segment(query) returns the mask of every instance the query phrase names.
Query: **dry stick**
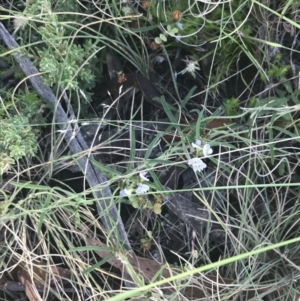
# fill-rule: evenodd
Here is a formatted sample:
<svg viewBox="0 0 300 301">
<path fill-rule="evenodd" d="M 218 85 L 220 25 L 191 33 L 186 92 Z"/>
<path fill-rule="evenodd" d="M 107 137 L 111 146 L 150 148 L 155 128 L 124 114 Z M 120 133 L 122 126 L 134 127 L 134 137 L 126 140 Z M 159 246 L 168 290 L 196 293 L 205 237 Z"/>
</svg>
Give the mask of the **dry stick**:
<svg viewBox="0 0 300 301">
<path fill-rule="evenodd" d="M 19 46 L 3 25 L 4 24 L 0 23 L 0 37 L 12 52 L 15 59 L 23 71 L 29 79 L 33 87 L 44 101 L 48 104 L 50 104 L 55 108 L 53 112 L 58 125 L 65 133 L 64 137 L 71 150 L 72 154 L 76 154 L 83 153 L 89 149 L 80 131 L 76 131 L 76 136 L 65 112 L 50 88 L 42 83 L 38 69 L 33 65 L 29 59 L 21 57 L 16 51 Z M 100 185 L 107 182 L 106 176 L 99 172 L 89 161 L 86 154 L 77 160 L 81 170 L 85 172 L 85 175 L 90 187 L 94 187 L 98 186 L 99 188 L 93 190 L 93 195 L 96 200 L 100 200 L 96 202 L 97 211 L 107 231 L 114 231 L 114 235 L 118 236 L 118 241 L 122 242 L 123 246 L 126 250 L 126 251 L 133 252 L 131 247 L 122 221 L 119 216 L 118 211 L 114 203 L 112 203 L 112 194 L 109 187 L 101 187 Z"/>
<path fill-rule="evenodd" d="M 22 283 L 13 281 L 8 281 L 2 286 L 3 288 L 4 289 L 13 292 L 23 292 L 25 289 L 24 285 Z M 72 288 L 62 288 L 61 290 L 66 293 L 75 293 L 77 292 L 76 289 Z M 36 290 L 39 292 L 43 292 L 48 290 L 50 288 L 42 286 L 44 287 L 36 287 Z M 50 287 L 51 290 L 58 291 L 60 290 L 60 288 L 54 287 Z"/>
</svg>

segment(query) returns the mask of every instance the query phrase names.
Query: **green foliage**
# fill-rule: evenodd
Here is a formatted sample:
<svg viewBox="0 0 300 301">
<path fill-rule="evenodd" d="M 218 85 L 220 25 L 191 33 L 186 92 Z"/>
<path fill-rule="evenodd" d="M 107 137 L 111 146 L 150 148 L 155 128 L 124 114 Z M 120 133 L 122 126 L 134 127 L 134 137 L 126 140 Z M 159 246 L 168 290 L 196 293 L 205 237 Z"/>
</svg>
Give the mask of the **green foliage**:
<svg viewBox="0 0 300 301">
<path fill-rule="evenodd" d="M 19 160 L 24 156 L 34 156 L 38 149 L 37 137 L 35 132 L 30 125 L 27 117 L 17 115 L 13 117 L 0 120 L 0 159 L 0 174 L 9 169 L 11 164 L 13 164 L 15 160 Z"/>
<path fill-rule="evenodd" d="M 10 90 L 0 89 L 0 92 L 2 96 L 4 106 L 0 106 L 0 118 L 4 118 L 18 114 L 20 114 L 24 117 L 30 119 L 35 118 L 40 109 L 42 105 L 41 99 L 39 97 L 35 92 L 29 91 L 24 92 L 22 89 L 17 90 L 16 94 L 12 95 L 13 91 Z M 42 118 L 38 121 L 43 122 Z"/>
<path fill-rule="evenodd" d="M 159 37 L 157 37 L 155 38 L 155 42 L 158 44 L 162 44 L 163 42 L 167 42 L 167 38 L 165 34 L 160 34 Z"/>
<path fill-rule="evenodd" d="M 83 46 L 70 43 L 64 39 L 64 28 L 51 25 L 46 25 L 41 30 L 42 38 L 45 42 L 51 40 L 52 47 L 46 46 L 41 49 L 36 49 L 40 59 L 38 61 L 41 71 L 45 73 L 43 77 L 46 83 L 51 86 L 58 84 L 62 85 L 67 89 L 78 89 L 79 87 L 84 90 L 93 88 L 95 84 L 95 77 L 92 66 L 95 64 L 93 55 L 97 50 L 96 45 L 93 44 L 91 40 L 86 40 Z M 57 39 L 57 32 L 61 38 L 62 39 Z"/>
<path fill-rule="evenodd" d="M 155 33 L 155 42 L 159 44 L 163 43 L 170 48 L 178 49 L 178 44 L 189 51 L 192 55 L 206 52 L 205 56 L 199 55 L 199 62 L 206 60 L 205 64 L 212 64 L 210 75 L 210 81 L 211 85 L 224 79 L 225 76 L 229 76 L 236 69 L 236 62 L 241 59 L 241 55 L 246 56 L 251 52 L 250 60 L 256 60 L 259 64 L 263 60 L 254 43 L 254 40 L 249 37 L 253 34 L 253 24 L 255 21 L 246 13 L 248 6 L 247 2 L 239 1 L 235 1 L 218 5 L 206 5 L 196 0 L 188 1 L 172 1 L 152 0 L 148 12 L 148 19 L 155 24 L 161 24 L 164 29 L 159 33 Z M 166 31 L 169 31 L 168 26 L 177 27 L 179 32 L 171 38 L 167 38 Z M 236 34 L 233 35 L 232 32 L 238 32 L 238 39 Z"/>
<path fill-rule="evenodd" d="M 157 36 L 155 39 L 155 42 L 158 44 L 162 44 L 163 42 L 167 42 L 167 36 L 168 34 L 172 36 L 175 36 L 178 32 L 178 28 L 174 27 L 173 27 L 170 25 L 168 25 L 167 28 L 167 33 L 163 34 L 160 34 L 158 38 Z"/>
<path fill-rule="evenodd" d="M 252 97 L 249 101 L 247 105 L 248 108 L 254 108 L 256 106 L 257 100 L 255 97 Z"/>
<path fill-rule="evenodd" d="M 267 75 L 275 79 L 279 79 L 278 80 L 286 77 L 287 72 L 290 70 L 290 66 L 288 65 L 278 66 L 280 65 L 272 65 L 270 69 L 268 70 L 267 71 Z"/>
<path fill-rule="evenodd" d="M 40 42 L 35 46 L 30 48 L 30 51 L 26 55 L 34 61 L 38 65 L 45 83 L 55 88 L 63 86 L 66 90 L 75 90 L 79 88 L 85 92 L 90 90 L 95 86 L 96 76 L 98 79 L 98 69 L 96 68 L 95 53 L 99 52 L 99 47 L 90 39 L 79 40 L 73 37 L 74 33 L 80 35 L 80 31 L 77 32 L 76 26 L 82 25 L 84 16 L 79 13 L 81 8 L 77 2 L 60 0 L 54 3 L 51 1 L 44 0 L 40 1 L 36 1 L 31 5 L 27 5 L 24 14 L 33 15 L 42 20 L 38 27 L 36 22 L 30 21 L 31 26 L 37 32 L 29 36 L 26 32 L 18 32 L 23 43 L 33 43 L 38 33 Z M 72 12 L 63 14 L 60 12 Z M 86 13 L 90 10 L 87 8 Z"/>
<path fill-rule="evenodd" d="M 233 98 L 226 100 L 224 103 L 225 112 L 227 116 L 237 116 L 239 113 L 239 99 L 235 98 Z"/>
<path fill-rule="evenodd" d="M 298 158 L 299 142 L 299 93 L 296 81 L 287 79 L 288 61 L 271 43 L 280 43 L 272 35 L 282 38 L 282 52 L 285 56 L 287 34 L 275 31 L 290 17 L 287 13 L 297 1 L 285 0 L 271 5 L 284 19 L 277 23 L 278 17 L 258 5 L 259 1 L 244 1 L 152 0 L 148 16 L 138 16 L 138 27 L 131 27 L 133 19 L 130 15 L 137 13 L 144 1 L 108 0 L 101 1 L 27 0 L 24 15 L 28 19 L 23 30 L 21 22 L 15 35 L 22 51 L 38 66 L 46 83 L 57 93 L 62 85 L 68 89 L 70 99 L 76 98 L 79 118 L 82 129 L 89 123 L 101 123 L 101 129 L 88 153 L 99 154 L 102 160 L 91 162 L 110 179 L 98 186 L 86 185 L 82 192 L 72 192 L 51 186 L 47 188 L 37 183 L 26 185 L 27 194 L 20 201 L 16 193 L 0 202 L 0 213 L 7 222 L 4 226 L 12 240 L 6 243 L 27 254 L 27 245 L 39 245 L 27 258 L 29 266 L 36 254 L 50 255 L 57 245 L 67 266 L 72 266 L 75 256 L 85 256 L 86 252 L 102 252 L 94 239 L 82 240 L 82 234 L 89 239 L 96 233 L 104 233 L 110 255 L 126 264 L 134 281 L 139 278 L 124 248 L 124 243 L 114 230 L 123 221 L 111 219 L 105 232 L 91 203 L 102 202 L 103 198 L 96 197 L 95 191 L 110 187 L 113 192 L 108 209 L 99 213 L 104 216 L 112 204 L 125 202 L 135 208 L 135 218 L 147 233 L 136 241 L 135 224 L 130 222 L 126 228 L 133 247 L 140 244 L 146 252 L 157 242 L 165 248 L 161 240 L 181 230 L 183 225 L 190 229 L 189 216 L 199 215 L 203 222 L 202 212 L 209 210 L 218 226 L 210 231 L 202 231 L 204 224 L 194 228 L 192 241 L 199 239 L 202 245 L 192 244 L 191 253 L 181 254 L 186 248 L 174 250 L 186 263 L 184 277 L 191 281 L 199 281 L 194 273 L 196 267 L 215 260 L 209 256 L 219 242 L 211 242 L 212 235 L 222 229 L 229 244 L 222 248 L 213 269 L 209 265 L 210 274 L 238 278 L 240 287 L 235 286 L 219 296 L 223 301 L 240 289 L 260 291 L 260 281 L 273 284 L 275 300 L 279 293 L 284 300 L 298 299 L 288 280 L 282 284 L 280 279 L 295 279 L 293 270 L 278 261 L 279 257 L 286 258 L 295 266 L 299 266 L 299 243 L 294 240 L 287 253 L 283 253 L 283 243 L 276 245 L 276 253 L 271 252 L 271 247 L 240 256 L 240 244 L 248 251 L 267 242 L 272 244 L 298 236 L 299 194 Z M 50 177 L 71 163 L 76 164 L 85 153 L 72 156 L 67 154 L 67 145 L 62 143 L 63 135 L 48 135 L 45 140 L 52 146 L 45 151 L 48 162 L 40 160 L 37 166 L 23 159 L 37 154 L 39 129 L 31 124 L 45 124 L 40 118 L 43 107 L 38 95 L 32 91 L 28 80 L 20 85 L 1 90 L 0 125 L 0 176 L 21 158 L 21 174 L 25 169 L 28 181 L 38 179 L 41 171 Z M 95 110 L 98 118 L 91 121 L 85 114 L 78 87 L 87 95 L 102 71 L 104 52 L 98 53 L 98 46 L 102 41 L 116 52 L 126 73 L 134 73 L 143 70 L 168 99 L 160 102 L 165 109 L 156 114 L 146 112 L 148 104 L 142 106 L 137 115 L 133 112 L 140 103 L 140 97 L 149 93 L 139 93 L 129 115 L 126 110 L 131 106 L 129 101 L 122 109 L 117 105 L 117 122 Z M 187 215 L 184 211 L 190 202 L 183 202 L 181 222 L 177 223 L 175 217 L 159 216 L 163 208 L 181 197 L 178 193 L 195 202 L 198 198 L 197 213 Z M 77 274 L 83 279 L 72 277 L 72 283 L 96 283 L 97 271 L 90 272 L 102 265 L 107 258 L 102 261 L 80 267 Z M 28 219 L 40 238 L 52 244 L 42 244 L 28 236 L 26 245 L 14 239 L 28 232 Z M 130 133 L 130 149 L 123 141 L 123 135 L 104 137 L 115 127 L 121 132 Z M 14 79 L 22 81 L 25 77 L 14 64 L 10 52 L 5 63 L 15 70 Z M 90 285 L 87 289 L 95 296 L 110 290 L 109 286 Z M 175 281 L 173 277 L 175 299 L 188 283 Z M 143 122 L 139 131 L 144 134 L 141 138 L 137 135 L 135 122 L 141 116 Z M 293 77 L 298 73 L 299 60 L 293 54 Z M 99 91 L 94 91 L 99 101 L 106 92 L 106 86 L 100 85 Z M 20 169 L 13 169 L 9 176 L 5 174 L 3 178 L 17 177 Z M 230 259 L 220 270 L 219 256 Z M 108 298 L 124 300 L 123 296 L 107 293 Z M 185 172 L 188 164 L 195 171 L 195 177 Z M 154 40 L 163 47 L 147 49 Z M 156 298 L 156 292 L 149 292 L 144 300 Z M 152 159 L 153 146 L 159 149 L 158 157 Z M 151 286 L 156 286 L 155 279 L 164 270 L 160 269 L 153 278 Z M 224 110 L 227 116 L 235 116 L 233 122 L 221 116 Z M 152 180 L 147 179 L 144 173 L 137 174 L 142 170 L 150 172 Z M 148 127 L 149 121 L 156 126 L 153 135 Z M 189 241 L 190 230 L 179 236 Z M 232 232 L 232 228 L 240 229 L 238 240 Z M 245 261 L 251 257 L 251 267 L 245 270 Z M 193 75 L 192 82 L 178 74 Z M 225 92 L 215 96 L 212 89 L 218 89 Z M 224 95 L 240 97 L 241 105 L 238 98 L 222 99 Z M 168 107 L 179 107 L 174 116 Z M 259 72 L 265 76 L 265 84 L 259 80 Z M 12 183 L 23 191 L 24 183 Z M 166 199 L 169 186 L 175 192 Z M 237 205 L 229 203 L 232 198 L 240 200 Z M 64 177 L 61 184 L 68 186 L 69 181 Z M 56 124 L 48 124 L 54 134 Z M 145 285 L 142 278 L 136 286 Z M 89 178 L 86 172 L 82 184 Z M 4 261 L 0 266 L 12 266 Z M 9 249 L 3 244 L 2 253 Z M 102 124 L 110 124 L 102 131 Z M 207 173 L 199 172 L 207 166 Z M 94 5 L 94 11 L 89 11 L 90 5 Z M 210 146 L 206 141 L 211 141 L 214 152 Z M 255 14 L 265 17 L 255 19 Z M 290 56 L 295 48 L 288 50 Z M 272 79 L 267 84 L 267 75 Z M 231 194 L 229 201 L 226 192 Z"/>
<path fill-rule="evenodd" d="M 280 80 L 285 79 L 289 70 L 290 70 L 290 66 L 285 63 L 282 57 L 282 54 L 277 47 L 276 49 L 275 47 L 274 51 L 276 51 L 276 54 L 270 58 L 269 63 L 267 68 L 266 73 L 271 79 Z M 267 81 L 261 73 L 261 81 L 262 79 L 265 83 Z"/>
<path fill-rule="evenodd" d="M 26 87 L 20 85 L 18 89 L 0 89 L 1 98 L 0 115 L 0 175 L 11 169 L 11 166 L 18 160 L 25 156 L 34 156 L 38 149 L 38 140 L 39 128 L 31 126 L 31 122 L 42 124 L 45 123 L 41 115 L 42 104 L 41 100 L 37 94 Z M 16 79 L 25 77 L 19 66 L 15 66 L 15 61 L 7 59 L 12 57 L 10 56 L 4 56 L 5 60 L 7 64 L 6 68 L 11 68 L 15 71 L 14 76 Z M 5 53 L 6 49 L 2 48 L 1 51 Z"/>
<path fill-rule="evenodd" d="M 167 30 L 174 38 L 176 33 L 176 41 L 194 45 L 199 44 L 198 35 L 199 29 L 202 28 L 203 22 L 201 18 L 197 17 L 197 10 L 195 10 L 195 6 L 194 4 L 192 10 L 185 14 L 181 16 L 182 12 L 187 11 L 189 7 L 189 3 L 186 1 L 173 1 L 166 5 L 164 1 L 151 1 L 149 9 L 150 18 L 154 18 L 155 23 L 164 22 L 172 23 L 167 25 Z M 158 37 L 155 41 L 159 44 L 166 41 Z M 191 15 L 191 12 L 195 13 L 195 16 Z M 161 34 L 165 35 L 165 31 Z"/>
</svg>

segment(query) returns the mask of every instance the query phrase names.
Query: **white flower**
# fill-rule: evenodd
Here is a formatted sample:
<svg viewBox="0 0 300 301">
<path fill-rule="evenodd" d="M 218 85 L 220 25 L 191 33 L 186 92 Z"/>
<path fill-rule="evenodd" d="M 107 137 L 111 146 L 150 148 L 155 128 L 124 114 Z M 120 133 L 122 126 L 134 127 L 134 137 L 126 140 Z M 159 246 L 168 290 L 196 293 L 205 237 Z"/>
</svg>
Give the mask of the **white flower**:
<svg viewBox="0 0 300 301">
<path fill-rule="evenodd" d="M 188 161 L 188 165 L 189 165 L 193 168 L 194 172 L 200 171 L 204 170 L 207 166 L 200 158 L 193 158 Z"/>
<path fill-rule="evenodd" d="M 146 177 L 147 173 L 148 172 L 140 172 L 139 175 L 141 179 L 141 180 L 145 181 L 149 181 L 150 180 Z"/>
<path fill-rule="evenodd" d="M 150 187 L 148 185 L 144 184 L 141 184 L 141 182 L 136 190 L 136 194 L 143 194 L 149 191 Z"/>
<path fill-rule="evenodd" d="M 194 70 L 199 70 L 199 67 L 195 66 L 198 65 L 198 62 L 190 61 L 187 63 L 186 71 L 187 69 L 187 72 L 192 73 L 196 71 Z"/>
<path fill-rule="evenodd" d="M 213 152 L 213 151 L 210 146 L 210 144 L 206 143 L 202 147 L 201 144 L 202 144 L 200 140 L 196 140 L 195 143 L 192 143 L 192 147 L 195 149 L 192 151 L 196 151 L 196 156 L 200 156 L 201 154 L 201 153 L 206 157 L 212 154 Z"/>
<path fill-rule="evenodd" d="M 210 155 L 214 152 L 213 151 L 210 147 L 210 144 L 205 144 L 203 148 L 203 154 L 205 157 Z"/>
<path fill-rule="evenodd" d="M 199 65 L 200 64 L 196 61 L 190 60 L 186 59 L 188 60 L 182 60 L 187 64 L 186 68 L 182 71 L 182 74 L 185 74 L 187 72 L 191 74 L 195 79 L 196 75 L 195 77 L 195 71 L 198 70 L 200 70 L 200 68 L 195 65 Z"/>
<path fill-rule="evenodd" d="M 132 9 L 128 6 L 124 6 L 122 9 L 122 11 L 124 14 L 125 15 L 129 15 L 133 13 Z"/>
<path fill-rule="evenodd" d="M 200 140 L 196 140 L 194 144 L 193 142 L 192 145 L 195 149 L 199 149 L 202 150 L 201 143 L 201 141 Z"/>
</svg>

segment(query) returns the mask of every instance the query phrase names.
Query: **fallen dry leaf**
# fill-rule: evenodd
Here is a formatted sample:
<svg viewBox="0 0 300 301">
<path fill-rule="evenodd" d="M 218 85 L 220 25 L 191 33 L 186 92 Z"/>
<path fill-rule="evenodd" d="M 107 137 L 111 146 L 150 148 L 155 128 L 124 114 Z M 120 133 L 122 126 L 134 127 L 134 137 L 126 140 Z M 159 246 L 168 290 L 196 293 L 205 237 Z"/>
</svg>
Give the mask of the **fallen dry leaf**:
<svg viewBox="0 0 300 301">
<path fill-rule="evenodd" d="M 29 265 L 27 265 L 23 262 L 19 263 L 15 268 L 8 273 L 4 273 L 0 279 L 0 287 L 6 287 L 9 282 L 10 286 L 9 290 L 16 291 L 20 291 L 21 289 L 15 281 L 19 281 L 22 285 L 26 294 L 30 301 L 34 301 L 41 300 L 38 291 L 43 291 L 45 287 L 49 286 L 53 286 L 57 281 L 60 281 L 64 278 L 68 278 L 72 272 L 68 269 L 62 268 L 56 265 L 48 266 L 47 262 L 42 261 L 40 262 L 33 262 Z M 11 277 L 14 281 L 10 281 Z"/>
<path fill-rule="evenodd" d="M 35 288 L 35 286 L 31 280 L 30 274 L 23 270 L 19 270 L 21 271 L 18 271 L 18 277 L 20 282 L 24 287 L 26 296 L 27 296 L 30 301 L 43 301 Z"/>
<path fill-rule="evenodd" d="M 33 283 L 37 286 L 39 287 L 48 284 L 51 286 L 55 284 L 55 282 L 59 281 L 63 278 L 66 278 L 70 276 L 71 272 L 69 269 L 65 269 L 55 265 L 51 265 L 49 268 L 47 263 L 43 261 L 40 262 L 33 262 L 31 267 L 31 265 L 27 266 L 24 264 L 20 264 L 17 268 L 18 272 L 22 273 L 26 272 L 26 274 L 28 269 L 32 269 L 33 275 Z M 49 278 L 50 276 L 50 280 L 49 282 Z"/>
<path fill-rule="evenodd" d="M 202 277 L 197 277 L 197 283 L 192 283 L 195 279 L 195 277 L 191 277 L 188 281 L 190 281 L 190 284 L 182 283 L 183 288 L 180 292 L 188 298 L 204 298 L 218 293 L 219 294 L 228 287 L 233 288 L 235 281 L 231 279 L 227 279 L 220 277 L 200 275 Z M 170 265 L 163 265 L 153 260 L 130 254 L 127 259 L 135 272 L 143 277 L 146 284 L 149 284 L 154 276 L 161 270 L 161 276 L 158 280 L 168 278 L 174 275 L 181 273 L 182 271 L 174 266 Z M 122 271 L 124 268 L 121 258 L 113 257 L 107 261 L 113 266 Z M 93 246 L 108 247 L 103 243 L 97 239 L 88 238 L 88 242 Z M 176 292 L 174 287 L 171 283 L 168 285 L 164 285 L 161 289 L 166 293 Z M 101 258 L 109 257 L 111 254 L 107 251 L 101 251 L 97 250 L 95 251 Z M 254 296 L 254 292 L 253 291 L 250 297 L 248 293 L 248 300 Z M 237 288 L 236 294 L 240 292 L 238 286 Z M 176 284 L 177 288 L 178 284 Z"/>
</svg>

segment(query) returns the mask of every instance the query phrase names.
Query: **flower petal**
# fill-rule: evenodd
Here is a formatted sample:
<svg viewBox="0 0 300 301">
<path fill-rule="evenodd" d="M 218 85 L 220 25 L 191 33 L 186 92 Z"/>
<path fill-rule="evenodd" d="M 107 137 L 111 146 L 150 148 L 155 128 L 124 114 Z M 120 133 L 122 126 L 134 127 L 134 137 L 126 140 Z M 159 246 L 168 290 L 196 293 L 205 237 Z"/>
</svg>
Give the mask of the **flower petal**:
<svg viewBox="0 0 300 301">
<path fill-rule="evenodd" d="M 136 194 L 143 194 L 149 191 L 150 187 L 148 185 L 144 184 L 141 184 L 141 182 L 138 186 L 138 188 L 136 190 Z"/>
<path fill-rule="evenodd" d="M 145 181 L 149 181 L 150 180 L 146 177 L 147 173 L 148 172 L 140 172 L 139 175 L 141 179 L 141 180 Z"/>
<path fill-rule="evenodd" d="M 176 22 L 177 27 L 182 30 L 183 28 L 183 23 L 181 22 Z"/>
<path fill-rule="evenodd" d="M 196 140 L 195 143 L 192 143 L 192 146 L 197 149 L 202 149 L 201 145 L 201 141 L 200 140 Z"/>
<path fill-rule="evenodd" d="M 130 196 L 132 194 L 131 191 L 125 188 L 125 189 L 120 190 L 120 194 L 119 192 L 120 196 Z"/>
<path fill-rule="evenodd" d="M 210 155 L 214 152 L 213 151 L 210 147 L 210 144 L 205 144 L 203 148 L 203 154 L 205 157 Z"/>
<path fill-rule="evenodd" d="M 188 163 L 193 169 L 194 171 L 195 172 L 204 170 L 207 166 L 200 158 L 193 158 L 189 160 Z"/>
</svg>

